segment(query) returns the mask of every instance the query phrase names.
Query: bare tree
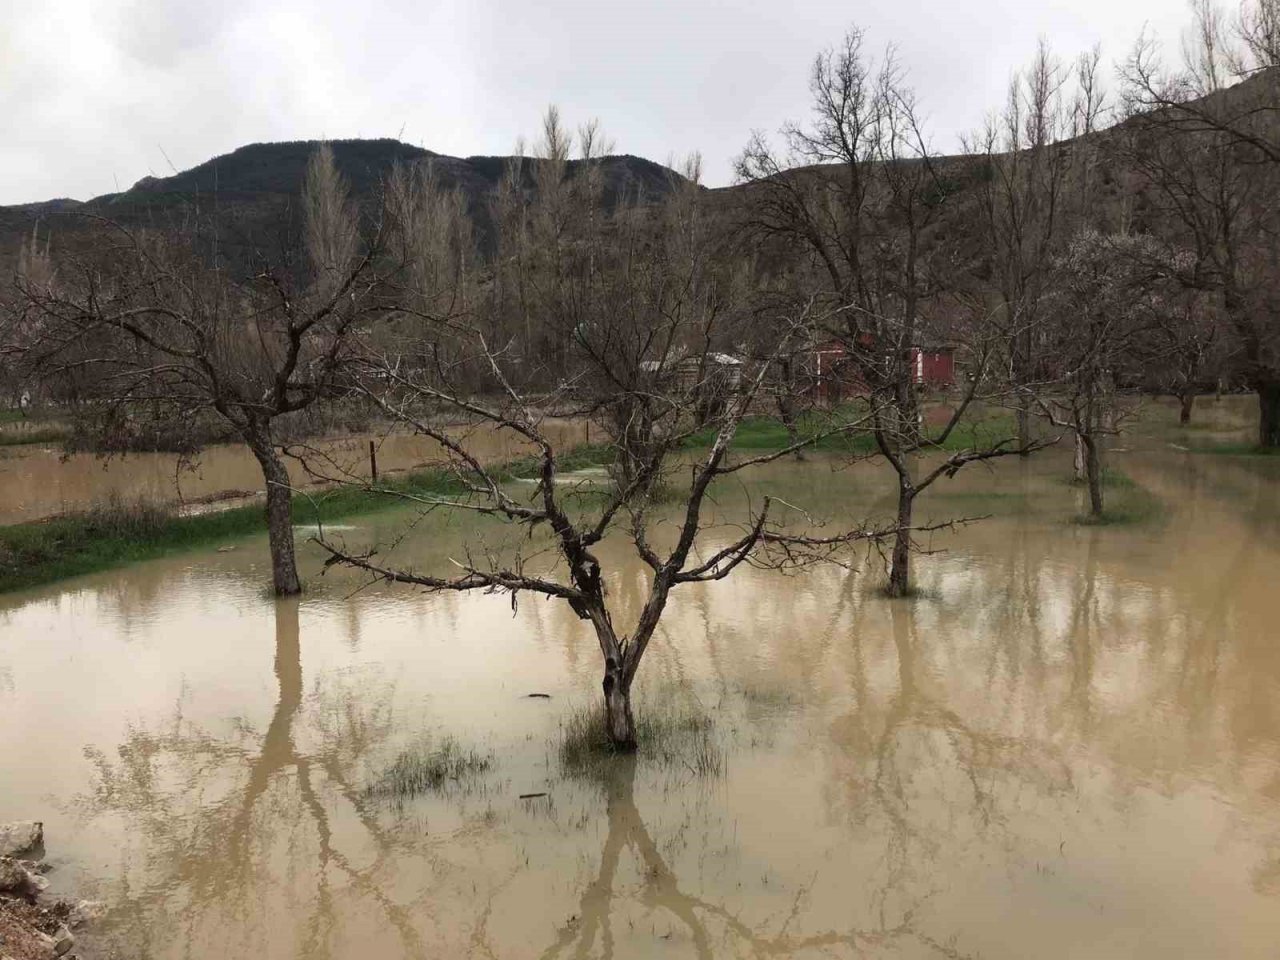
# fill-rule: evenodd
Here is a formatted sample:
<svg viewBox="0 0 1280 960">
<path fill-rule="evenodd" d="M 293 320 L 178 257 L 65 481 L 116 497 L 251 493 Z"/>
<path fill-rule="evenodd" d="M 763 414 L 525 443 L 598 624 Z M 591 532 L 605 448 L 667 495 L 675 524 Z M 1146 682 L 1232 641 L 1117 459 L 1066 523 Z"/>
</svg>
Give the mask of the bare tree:
<svg viewBox="0 0 1280 960">
<path fill-rule="evenodd" d="M 229 248 L 218 224 L 205 222 L 194 213 L 170 229 L 133 230 L 107 221 L 99 222 L 101 241 L 94 257 L 52 257 L 53 268 L 40 273 L 29 271 L 19 282 L 24 317 L 41 331 L 30 354 L 46 375 L 60 378 L 91 400 L 98 411 L 156 409 L 172 417 L 213 411 L 247 444 L 263 471 L 274 590 L 282 596 L 301 591 L 294 553 L 291 481 L 272 432 L 276 418 L 319 402 L 333 392 L 339 371 L 349 358 L 353 333 L 378 310 L 376 264 L 382 239 L 377 230 L 360 237 L 357 214 L 328 147 L 319 148 L 309 164 L 302 194 L 301 238 L 275 260 L 255 249 L 248 254 Z"/>
<path fill-rule="evenodd" d="M 1043 305 L 1053 286 L 1053 269 L 1074 230 L 1091 217 L 1097 149 L 1092 141 L 1104 105 L 1097 73 L 1101 53 L 1096 48 L 1076 61 L 1074 95 L 1068 96 L 1069 73 L 1042 41 L 1029 68 L 1012 79 L 1003 113 L 991 116 L 983 130 L 968 141 L 966 150 L 976 163 L 973 178 L 978 206 L 979 236 L 987 253 L 975 264 L 993 295 L 992 322 L 1000 329 L 1003 357 L 1012 383 L 1018 386 L 1016 412 L 1020 447 L 1029 450 L 1036 384 L 1044 377 L 1041 327 L 1046 321 Z"/>
<path fill-rule="evenodd" d="M 1186 425 L 1191 422 L 1196 399 L 1208 378 L 1217 375 L 1223 363 L 1219 320 L 1214 305 L 1209 302 L 1209 295 L 1197 290 L 1185 288 L 1170 295 L 1168 308 L 1157 312 L 1154 318 L 1151 339 L 1143 353 L 1149 357 L 1156 378 L 1155 387 L 1179 400 L 1179 424 Z"/>
<path fill-rule="evenodd" d="M 746 187 L 741 229 L 765 247 L 781 248 L 783 258 L 802 261 L 790 279 L 827 308 L 820 334 L 833 340 L 854 370 L 853 378 L 866 394 L 870 436 L 898 479 L 897 537 L 889 564 L 888 593 L 898 597 L 910 591 L 911 530 L 915 498 L 940 477 L 953 476 L 964 464 L 1034 449 L 1036 442 L 1001 438 L 951 453 L 916 476 L 919 457 L 942 450 L 966 416 L 980 409 L 974 401 L 994 384 L 993 347 L 984 310 L 957 310 L 954 294 L 958 257 L 944 225 L 958 187 L 957 172 L 932 151 L 914 99 L 891 50 L 878 66 L 865 52 L 863 32 L 851 28 L 840 46 L 817 56 L 809 78 L 815 116 L 809 125 L 785 127 L 786 154 L 778 155 L 760 133 L 753 136 L 737 162 L 737 177 Z M 965 345 L 971 381 L 939 431 L 921 428 L 919 351 L 929 335 Z M 979 321 L 963 333 L 961 318 Z"/>
<path fill-rule="evenodd" d="M 1158 115 L 1162 124 L 1186 133 L 1215 133 L 1239 148 L 1248 163 L 1280 164 L 1280 52 L 1280 4 L 1275 0 L 1242 0 L 1235 18 L 1229 20 L 1212 0 L 1191 0 L 1192 25 L 1182 41 L 1180 67 L 1171 70 L 1163 63 L 1156 38 L 1143 35 L 1122 72 L 1133 111 Z M 1249 81 L 1228 96 L 1223 95 L 1228 88 Z"/>
<path fill-rule="evenodd" d="M 456 495 L 407 498 L 425 510 L 461 511 L 492 517 L 530 532 L 526 542 L 504 551 L 475 543 L 450 575 L 402 569 L 376 545 L 352 547 L 322 531 L 318 539 L 331 561 L 363 570 L 376 579 L 415 585 L 431 591 L 483 590 L 551 597 L 566 602 L 594 631 L 603 661 L 604 721 L 610 740 L 620 750 L 636 747 L 631 688 L 673 591 L 681 585 L 722 579 L 746 562 L 791 566 L 825 560 L 850 544 L 888 534 L 861 527 L 829 535 L 793 533 L 781 523 L 788 508 L 765 497 L 741 524 L 718 520 L 710 506 L 713 485 L 822 439 L 818 433 L 778 451 L 734 461 L 728 454 L 738 426 L 761 395 L 771 365 L 805 326 L 809 316 L 776 316 L 774 350 L 757 362 L 730 362 L 719 352 L 719 332 L 734 311 L 731 279 L 707 242 L 700 190 L 688 180 L 658 207 L 632 202 L 605 219 L 565 214 L 554 255 L 545 250 L 519 264 L 491 264 L 483 288 L 508 271 L 524 270 L 531 322 L 542 328 L 532 336 L 565 338 L 550 364 L 568 360 L 572 376 L 549 394 L 539 389 L 546 377 L 529 362 L 533 355 L 519 339 L 491 342 L 489 310 L 502 309 L 506 300 L 478 298 L 475 316 L 445 325 L 422 317 L 416 336 L 421 355 L 440 356 L 439 340 L 454 341 L 448 352 L 488 366 L 488 383 L 478 390 L 462 377 L 462 363 L 434 362 L 395 370 L 385 354 L 370 352 L 360 389 L 390 418 L 439 443 L 450 459 L 458 487 Z M 619 467 L 610 486 L 586 490 L 563 474 L 564 453 L 544 427 L 549 414 L 570 403 L 601 421 Z M 519 437 L 533 450 L 532 487 L 514 487 L 480 460 L 468 442 L 418 412 L 437 405 L 490 429 Z M 609 534 L 624 537 L 651 573 L 643 608 L 630 630 L 615 622 L 599 546 Z M 560 202 L 555 192 L 535 194 L 522 224 L 533 234 L 557 212 L 540 209 Z M 714 435 L 709 451 L 690 458 L 680 453 L 699 430 Z M 500 251 L 529 251 L 533 243 L 504 237 Z"/>
<path fill-rule="evenodd" d="M 1276 4 L 1271 0 L 1247 3 L 1232 29 L 1208 2 L 1196 3 L 1194 28 L 1185 41 L 1180 69 L 1164 69 L 1155 42 L 1144 37 L 1124 68 L 1127 119 L 1122 147 L 1135 176 L 1140 226 L 1192 252 L 1181 279 L 1189 287 L 1211 291 L 1219 298 L 1224 322 L 1239 345 L 1245 382 L 1259 395 L 1258 441 L 1262 447 L 1280 447 L 1280 325 L 1276 323 L 1277 201 L 1280 196 L 1280 142 L 1275 138 L 1280 71 L 1275 60 Z"/>
<path fill-rule="evenodd" d="M 1161 299 L 1160 276 L 1151 269 L 1160 259 L 1156 243 L 1147 237 L 1107 236 L 1085 231 L 1069 246 L 1057 271 L 1059 282 L 1053 304 L 1054 317 L 1048 345 L 1056 365 L 1054 389 L 1037 395 L 1038 408 L 1053 423 L 1070 430 L 1076 440 L 1083 477 L 1088 487 L 1091 518 L 1104 517 L 1103 449 L 1105 438 L 1118 433 L 1120 422 L 1133 410 L 1121 389 L 1126 381 L 1136 379 L 1141 355 L 1139 345 L 1150 341 L 1154 318 L 1167 308 Z"/>
</svg>

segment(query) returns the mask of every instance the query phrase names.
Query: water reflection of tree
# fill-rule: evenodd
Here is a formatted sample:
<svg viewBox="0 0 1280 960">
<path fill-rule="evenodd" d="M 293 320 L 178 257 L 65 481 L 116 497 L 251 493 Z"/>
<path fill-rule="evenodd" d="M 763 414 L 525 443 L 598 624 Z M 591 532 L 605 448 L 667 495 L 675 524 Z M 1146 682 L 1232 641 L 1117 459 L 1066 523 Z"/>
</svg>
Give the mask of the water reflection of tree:
<svg viewBox="0 0 1280 960">
<path fill-rule="evenodd" d="M 630 851 L 640 869 L 641 886 L 636 899 L 650 911 L 666 913 L 685 932 L 694 955 L 701 960 L 719 956 L 792 957 L 807 951 L 825 952 L 834 947 L 848 947 L 859 953 L 868 949 L 915 944 L 921 955 L 959 960 L 966 955 L 918 930 L 908 910 L 897 924 L 865 929 L 826 930 L 813 933 L 788 933 L 799 918 L 808 888 L 797 889 L 789 915 L 777 932 L 768 932 L 730 908 L 684 890 L 649 831 L 635 801 L 636 757 L 623 757 L 603 772 L 601 785 L 607 805 L 608 827 L 595 877 L 584 887 L 576 916 L 560 930 L 552 944 L 541 953 L 541 959 L 598 957 L 605 960 L 613 957 L 616 945 L 612 906 L 631 892 L 620 888 L 619 874 L 624 854 Z"/>
<path fill-rule="evenodd" d="M 88 752 L 97 769 L 93 794 L 83 800 L 90 815 L 118 817 L 126 836 L 138 842 L 146 858 L 143 877 L 125 875 L 116 916 L 118 933 L 127 949 L 145 956 L 163 952 L 164 937 L 176 939 L 186 953 L 198 952 L 202 938 L 227 938 L 221 922 L 234 917 L 260 947 L 269 932 L 285 929 L 281 917 L 270 917 L 269 896 L 282 893 L 297 924 L 299 953 L 309 957 L 330 956 L 339 924 L 333 880 L 345 883 L 344 899 L 367 903 L 397 935 L 405 954 L 421 954 L 421 942 L 407 911 L 392 900 L 379 881 L 406 840 L 383 828 L 353 779 L 358 760 L 388 734 L 390 697 L 362 690 L 359 699 L 344 695 L 305 712 L 297 599 L 280 599 L 275 606 L 277 702 L 265 732 L 259 734 L 244 722 L 233 736 L 214 736 L 184 719 L 181 702 L 166 730 L 132 729 L 113 762 L 98 751 Z M 309 909 L 300 910 L 290 891 L 275 888 L 302 878 L 313 881 Z M 347 852 L 350 822 L 359 826 L 360 853 Z M 305 732 L 316 740 L 303 749 L 300 714 L 314 713 Z M 264 928 L 260 936 L 248 933 L 255 916 Z M 178 930 L 164 930 L 166 917 Z M 283 846 L 285 861 L 274 858 Z"/>
</svg>

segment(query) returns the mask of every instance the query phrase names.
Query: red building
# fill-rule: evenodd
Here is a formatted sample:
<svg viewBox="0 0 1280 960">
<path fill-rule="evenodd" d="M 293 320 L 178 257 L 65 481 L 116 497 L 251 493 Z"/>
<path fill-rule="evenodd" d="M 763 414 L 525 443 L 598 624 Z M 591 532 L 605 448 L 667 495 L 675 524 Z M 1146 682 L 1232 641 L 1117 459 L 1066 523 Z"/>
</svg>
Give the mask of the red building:
<svg viewBox="0 0 1280 960">
<path fill-rule="evenodd" d="M 830 341 L 815 347 L 813 365 L 815 391 L 821 401 L 828 403 L 837 403 L 845 399 L 867 394 L 866 381 L 862 371 L 845 346 L 837 341 Z M 947 390 L 955 384 L 954 348 L 947 346 L 918 346 L 911 348 L 910 359 L 914 384 L 923 388 L 933 390 Z"/>
</svg>

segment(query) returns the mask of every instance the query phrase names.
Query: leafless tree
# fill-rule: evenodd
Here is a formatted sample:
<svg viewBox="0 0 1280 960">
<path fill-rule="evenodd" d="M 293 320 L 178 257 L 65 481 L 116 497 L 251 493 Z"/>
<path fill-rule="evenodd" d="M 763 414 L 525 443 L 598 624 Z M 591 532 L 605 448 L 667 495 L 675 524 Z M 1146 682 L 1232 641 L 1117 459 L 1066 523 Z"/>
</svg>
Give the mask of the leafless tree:
<svg viewBox="0 0 1280 960">
<path fill-rule="evenodd" d="M 1162 284 L 1169 285 L 1168 273 L 1162 276 L 1154 266 L 1160 262 L 1158 245 L 1149 237 L 1109 236 L 1085 231 L 1072 242 L 1055 271 L 1059 279 L 1052 305 L 1053 315 L 1048 345 L 1055 362 L 1054 389 L 1037 395 L 1037 404 L 1045 417 L 1073 434 L 1090 499 L 1090 516 L 1097 520 L 1104 516 L 1103 449 L 1105 438 L 1118 432 L 1120 423 L 1133 409 L 1120 387 L 1136 378 L 1142 352 L 1139 345 L 1151 342 L 1154 318 L 1167 311 Z"/>
<path fill-rule="evenodd" d="M 813 433 L 778 451 L 733 460 L 729 450 L 743 418 L 760 398 L 771 366 L 811 319 L 808 315 L 776 316 L 773 351 L 755 361 L 732 359 L 719 350 L 719 332 L 735 311 L 731 274 L 705 242 L 701 194 L 689 179 L 661 205 L 627 204 L 605 219 L 565 214 L 554 251 L 542 250 L 521 263 L 488 265 L 474 316 L 443 323 L 423 317 L 416 334 L 408 334 L 400 354 L 416 353 L 424 361 L 396 369 L 385 354 L 370 351 L 360 389 L 391 419 L 441 444 L 451 462 L 458 489 L 448 496 L 405 496 L 424 510 L 460 511 L 487 516 L 530 531 L 524 545 L 504 551 L 473 544 L 451 574 L 405 570 L 376 545 L 351 546 L 322 530 L 317 540 L 333 562 L 363 570 L 374 578 L 441 591 L 483 590 L 550 597 L 566 602 L 594 631 L 603 659 L 604 722 L 612 744 L 625 751 L 637 746 L 630 699 L 632 685 L 674 589 L 686 584 L 723 579 L 744 563 L 792 566 L 827 560 L 851 544 L 897 533 L 860 527 L 831 534 L 792 531 L 782 520 L 797 510 L 766 496 L 741 524 L 716 519 L 712 489 L 747 469 L 783 458 L 829 434 Z M 502 301 L 484 297 L 490 284 L 516 282 L 508 271 L 523 271 L 531 323 L 565 341 L 549 362 L 568 361 L 573 376 L 547 394 L 543 372 L 531 366 L 532 351 L 517 338 L 493 343 L 487 310 L 502 309 Z M 617 469 L 610 485 L 589 490 L 562 473 L 565 453 L 544 428 L 550 412 L 570 404 L 603 424 Z M 532 486 L 514 486 L 477 457 L 467 441 L 418 413 L 426 406 L 442 407 L 485 428 L 520 437 L 533 453 Z M 649 570 L 650 580 L 639 617 L 629 630 L 615 622 L 599 545 L 611 534 L 625 538 Z M 522 221 L 529 232 L 539 231 L 557 211 L 540 208 L 560 201 L 552 192 L 535 194 Z M 479 390 L 462 375 L 463 363 L 437 361 L 444 354 L 487 366 L 488 382 Z M 531 250 L 533 243 L 505 237 L 499 249 L 516 258 Z M 712 438 L 707 452 L 686 455 L 681 452 L 698 433 Z"/>
<path fill-rule="evenodd" d="M 1159 310 L 1154 317 L 1150 340 L 1142 352 L 1151 362 L 1150 369 L 1155 372 L 1154 387 L 1176 398 L 1179 403 L 1179 423 L 1185 426 L 1191 422 L 1196 399 L 1209 377 L 1220 378 L 1224 361 L 1218 312 L 1209 295 L 1201 291 L 1184 288 L 1170 294 L 1166 309 Z"/>
<path fill-rule="evenodd" d="M 1098 74 L 1100 51 L 1096 49 L 1078 59 L 1074 73 L 1075 91 L 1069 91 L 1070 74 L 1042 41 L 1029 68 L 1012 79 L 1004 111 L 989 118 L 983 130 L 967 141 L 967 152 L 974 162 L 973 180 L 978 207 L 979 238 L 986 252 L 975 265 L 993 296 L 992 322 L 1001 332 L 1003 358 L 1011 381 L 1018 386 L 1016 411 L 1020 446 L 1028 450 L 1031 437 L 1035 386 L 1044 379 L 1041 326 L 1047 321 L 1043 307 L 1053 285 L 1053 269 L 1072 234 L 1091 218 L 1098 150 L 1093 141 L 1104 105 Z"/>
<path fill-rule="evenodd" d="M 1162 124 L 1187 133 L 1214 133 L 1240 148 L 1247 163 L 1280 164 L 1280 4 L 1275 0 L 1242 0 L 1234 18 L 1228 18 L 1212 0 L 1191 0 L 1192 23 L 1181 44 L 1181 64 L 1172 70 L 1163 62 L 1156 38 L 1143 35 L 1122 71 L 1131 110 L 1158 115 Z M 1230 96 L 1223 95 L 1228 88 L 1244 83 Z"/>
<path fill-rule="evenodd" d="M 1259 395 L 1259 445 L 1280 447 L 1280 326 L 1276 321 L 1277 210 L 1280 197 L 1280 140 L 1276 140 L 1280 75 L 1275 56 L 1276 4 L 1271 0 L 1246 3 L 1232 28 L 1207 1 L 1194 4 L 1195 24 L 1185 43 L 1180 68 L 1165 69 L 1154 41 L 1143 37 L 1124 68 L 1127 119 L 1121 148 L 1136 177 L 1137 213 L 1147 218 L 1142 228 L 1192 252 L 1181 280 L 1191 288 L 1212 291 L 1219 301 L 1225 326 L 1239 345 L 1245 382 Z"/>
<path fill-rule="evenodd" d="M 947 236 L 946 221 L 956 192 L 958 168 L 933 153 L 914 98 L 891 49 L 878 66 L 866 52 L 862 31 L 849 30 L 840 46 L 817 56 L 810 77 L 814 115 L 810 125 L 784 128 L 785 154 L 777 154 L 762 134 L 754 135 L 737 162 L 737 177 L 746 186 L 741 228 L 764 247 L 781 248 L 781 258 L 802 263 L 792 271 L 793 282 L 828 308 L 818 335 L 836 342 L 866 394 L 876 449 L 894 469 L 898 483 L 897 537 L 889 564 L 888 593 L 898 597 L 910 591 L 911 528 L 915 498 L 939 478 L 952 476 L 967 463 L 1033 450 L 1037 442 L 1002 437 L 948 453 L 917 476 L 920 456 L 941 451 L 996 381 L 988 310 L 959 309 L 953 296 L 958 253 Z M 929 335 L 965 348 L 970 380 L 944 425 L 936 432 L 921 428 L 920 388 L 916 357 Z"/>
<path fill-rule="evenodd" d="M 158 408 L 170 417 L 210 411 L 222 418 L 249 447 L 264 473 L 274 590 L 284 596 L 301 590 L 295 561 L 290 477 L 272 434 L 276 418 L 314 404 L 333 393 L 338 372 L 349 358 L 353 333 L 378 312 L 377 262 L 381 246 L 380 224 L 362 237 L 357 213 L 328 148 L 320 147 L 309 164 L 301 199 L 301 238 L 279 257 L 228 249 L 217 223 L 204 222 L 195 211 L 169 228 L 129 229 L 107 221 L 97 223 L 100 240 L 93 255 L 59 257 L 55 247 L 50 267 L 18 278 L 24 321 L 40 332 L 28 354 L 46 375 L 61 378 L 88 397 L 98 411 Z"/>
</svg>

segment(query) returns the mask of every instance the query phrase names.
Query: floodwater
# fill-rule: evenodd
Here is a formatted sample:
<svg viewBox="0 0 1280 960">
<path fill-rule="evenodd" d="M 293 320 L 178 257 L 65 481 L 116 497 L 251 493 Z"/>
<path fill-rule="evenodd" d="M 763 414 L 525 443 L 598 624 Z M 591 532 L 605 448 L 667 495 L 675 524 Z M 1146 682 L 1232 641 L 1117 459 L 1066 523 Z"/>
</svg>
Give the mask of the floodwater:
<svg viewBox="0 0 1280 960">
<path fill-rule="evenodd" d="M 194 553 L 0 598 L 0 817 L 45 820 L 55 888 L 112 902 L 106 933 L 126 957 L 148 958 L 477 957 L 1273 958 L 1280 946 L 1280 460 L 1187 453 L 1152 439 L 1111 460 L 1141 487 L 1115 492 L 1143 506 L 1135 523 L 1090 528 L 1068 522 L 1080 493 L 1063 482 L 1066 454 L 969 470 L 921 501 L 929 517 L 995 515 L 932 540 L 917 567 L 920 597 L 891 602 L 878 595 L 875 557 L 789 576 L 748 568 L 719 583 L 681 587 L 641 670 L 640 708 L 707 712 L 724 764 L 707 774 L 679 755 L 618 763 L 587 777 L 562 771 L 556 743 L 565 715 L 598 693 L 598 647 L 564 604 L 539 599 L 368 589 L 303 550 L 309 592 L 299 601 L 267 597 L 265 544 L 252 540 L 230 553 Z M 742 495 L 768 492 L 845 519 L 889 511 L 874 470 L 779 463 L 720 495 L 722 518 L 732 520 Z M 402 750 L 451 740 L 492 760 L 489 771 L 398 804 L 365 791 Z M 404 562 L 442 565 L 478 532 L 430 518 L 396 549 Z M 637 613 L 644 573 L 620 542 L 604 545 L 613 598 L 625 617 Z M 345 532 L 354 541 L 385 540 L 404 529 L 406 515 L 382 514 Z"/>
<path fill-rule="evenodd" d="M 189 462 L 172 453 L 137 453 L 107 458 L 87 453 L 63 455 L 58 445 L 0 446 L 0 487 L 6 494 L 0 502 L 0 524 L 21 523 L 91 506 L 113 496 L 177 504 L 246 497 L 262 492 L 264 483 L 260 467 L 243 443 L 210 446 Z M 318 479 L 338 482 L 369 476 L 369 443 L 373 439 L 380 474 L 431 466 L 442 457 L 439 444 L 415 434 L 395 432 L 386 435 L 345 437 L 308 441 L 288 447 L 296 455 L 286 460 L 292 480 L 298 488 L 316 487 Z M 456 428 L 468 437 L 468 446 L 489 462 L 508 460 L 531 452 L 511 433 L 478 428 Z M 587 437 L 585 424 L 568 420 L 547 420 L 542 426 L 553 442 L 581 441 Z"/>
</svg>

